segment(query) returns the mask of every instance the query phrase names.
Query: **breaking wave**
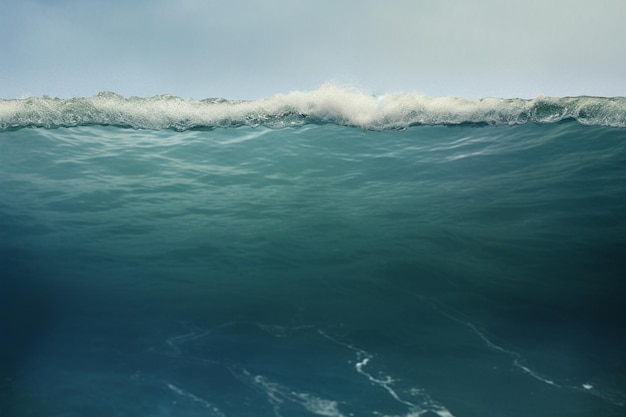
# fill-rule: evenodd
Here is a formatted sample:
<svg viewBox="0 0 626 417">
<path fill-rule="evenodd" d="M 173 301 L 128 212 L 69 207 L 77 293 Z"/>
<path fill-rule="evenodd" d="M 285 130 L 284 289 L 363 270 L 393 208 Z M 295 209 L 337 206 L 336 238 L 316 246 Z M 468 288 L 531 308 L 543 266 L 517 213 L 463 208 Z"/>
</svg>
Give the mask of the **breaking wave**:
<svg viewBox="0 0 626 417">
<path fill-rule="evenodd" d="M 558 98 L 539 96 L 533 99 L 508 99 L 494 98 L 470 99 L 455 97 L 431 97 L 410 93 L 397 93 L 382 95 L 369 95 L 354 90 L 325 85 L 316 90 L 304 92 L 296 91 L 259 100 L 234 101 L 218 98 L 195 100 L 166 95 L 126 98 L 111 92 L 102 92 L 92 97 L 63 99 L 46 97 L 0 100 L 0 130 L 6 130 L 33 127 L 53 128 L 92 125 L 100 125 L 159 130 L 164 129 L 180 130 L 248 126 L 263 126 L 278 128 L 314 123 L 332 123 L 370 130 L 401 129 L 416 125 L 458 125 L 462 124 L 495 125 L 534 123 L 554 123 L 573 119 L 584 125 L 596 125 L 626 128 L 626 97 L 570 97 Z"/>
</svg>

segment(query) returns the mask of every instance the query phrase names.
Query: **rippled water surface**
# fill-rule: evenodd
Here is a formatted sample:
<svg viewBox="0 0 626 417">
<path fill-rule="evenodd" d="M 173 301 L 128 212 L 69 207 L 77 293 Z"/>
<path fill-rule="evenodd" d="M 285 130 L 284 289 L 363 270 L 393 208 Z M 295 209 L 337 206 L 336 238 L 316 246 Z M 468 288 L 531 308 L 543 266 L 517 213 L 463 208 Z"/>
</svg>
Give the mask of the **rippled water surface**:
<svg viewBox="0 0 626 417">
<path fill-rule="evenodd" d="M 21 128 L 0 133 L 0 416 L 16 416 L 395 416 L 623 416 L 626 408 L 626 341 L 623 331 L 626 308 L 626 131 L 621 128 L 583 125 L 573 122 L 508 126 L 419 126 L 401 130 L 371 131 L 324 122 L 276 129 L 244 126 L 201 130 L 135 130 L 117 127 Z"/>
</svg>

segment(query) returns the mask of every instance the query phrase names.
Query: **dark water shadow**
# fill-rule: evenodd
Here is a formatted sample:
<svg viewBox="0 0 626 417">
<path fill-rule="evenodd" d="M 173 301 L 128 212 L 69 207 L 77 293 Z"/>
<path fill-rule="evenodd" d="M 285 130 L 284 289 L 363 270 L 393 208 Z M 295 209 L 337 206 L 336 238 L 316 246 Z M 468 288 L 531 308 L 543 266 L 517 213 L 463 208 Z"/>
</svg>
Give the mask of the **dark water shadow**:
<svg viewBox="0 0 626 417">
<path fill-rule="evenodd" d="M 30 356 L 36 351 L 50 324 L 54 319 L 54 303 L 51 288 L 42 281 L 41 276 L 41 267 L 30 252 L 13 248 L 7 249 L 0 248 L 0 404 L 0 415 L 4 417 L 10 417 L 24 414 L 18 409 L 25 399 L 20 398 L 19 382 L 20 375 Z"/>
</svg>

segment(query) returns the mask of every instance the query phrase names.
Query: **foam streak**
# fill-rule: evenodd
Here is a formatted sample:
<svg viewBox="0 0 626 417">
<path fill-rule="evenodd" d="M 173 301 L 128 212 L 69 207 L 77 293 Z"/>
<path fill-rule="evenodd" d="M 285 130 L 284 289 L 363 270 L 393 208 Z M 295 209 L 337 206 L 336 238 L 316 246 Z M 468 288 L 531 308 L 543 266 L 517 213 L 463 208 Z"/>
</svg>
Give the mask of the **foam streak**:
<svg viewBox="0 0 626 417">
<path fill-rule="evenodd" d="M 421 406 L 401 398 L 393 387 L 395 380 L 391 377 L 386 375 L 381 378 L 377 378 L 365 370 L 365 368 L 375 356 L 364 350 L 347 343 L 337 340 L 320 329 L 318 333 L 323 337 L 331 341 L 336 344 L 356 352 L 357 358 L 357 362 L 355 366 L 356 371 L 367 378 L 368 380 L 384 389 L 398 402 L 409 407 L 409 416 L 419 416 L 428 412 L 433 412 L 441 417 L 455 417 L 447 408 L 435 401 L 428 395 L 421 390 L 412 389 L 412 392 L 421 398 L 422 402 Z"/>
<path fill-rule="evenodd" d="M 622 395 L 612 396 L 606 394 L 599 391 L 591 383 L 584 383 L 580 386 L 576 385 L 570 385 L 559 383 L 552 379 L 538 372 L 523 364 L 523 357 L 517 352 L 505 348 L 495 343 L 486 336 L 485 332 L 480 329 L 474 324 L 460 319 L 442 310 L 431 303 L 433 308 L 446 317 L 458 323 L 467 326 L 477 336 L 482 340 L 489 349 L 497 351 L 510 357 L 513 361 L 513 365 L 524 373 L 541 382 L 559 389 L 564 389 L 571 390 L 593 395 L 611 403 L 623 407 L 626 403 L 621 399 Z"/>
<path fill-rule="evenodd" d="M 188 392 L 183 390 L 175 385 L 168 383 L 167 386 L 170 390 L 179 395 L 187 398 L 193 401 L 201 404 L 212 412 L 212 415 L 220 417 L 225 417 L 225 415 L 215 406 L 211 403 Z"/>
</svg>

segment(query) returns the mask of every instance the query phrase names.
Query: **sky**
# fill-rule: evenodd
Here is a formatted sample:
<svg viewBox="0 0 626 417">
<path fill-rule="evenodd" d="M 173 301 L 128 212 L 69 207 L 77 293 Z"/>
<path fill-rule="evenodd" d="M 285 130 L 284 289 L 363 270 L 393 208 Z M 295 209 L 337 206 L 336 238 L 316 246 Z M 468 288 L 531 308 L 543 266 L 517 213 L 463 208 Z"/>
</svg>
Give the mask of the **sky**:
<svg viewBox="0 0 626 417">
<path fill-rule="evenodd" d="M 410 92 L 432 96 L 495 97 L 575 96 L 579 95 L 626 96 L 626 0 L 284 0 L 0 0 L 0 99 L 47 95 L 55 97 L 90 96 L 102 91 L 112 91 L 125 96 L 148 96 L 167 94 L 188 98 L 256 99 L 297 90 L 311 90 L 329 83 L 375 94 Z"/>
</svg>

